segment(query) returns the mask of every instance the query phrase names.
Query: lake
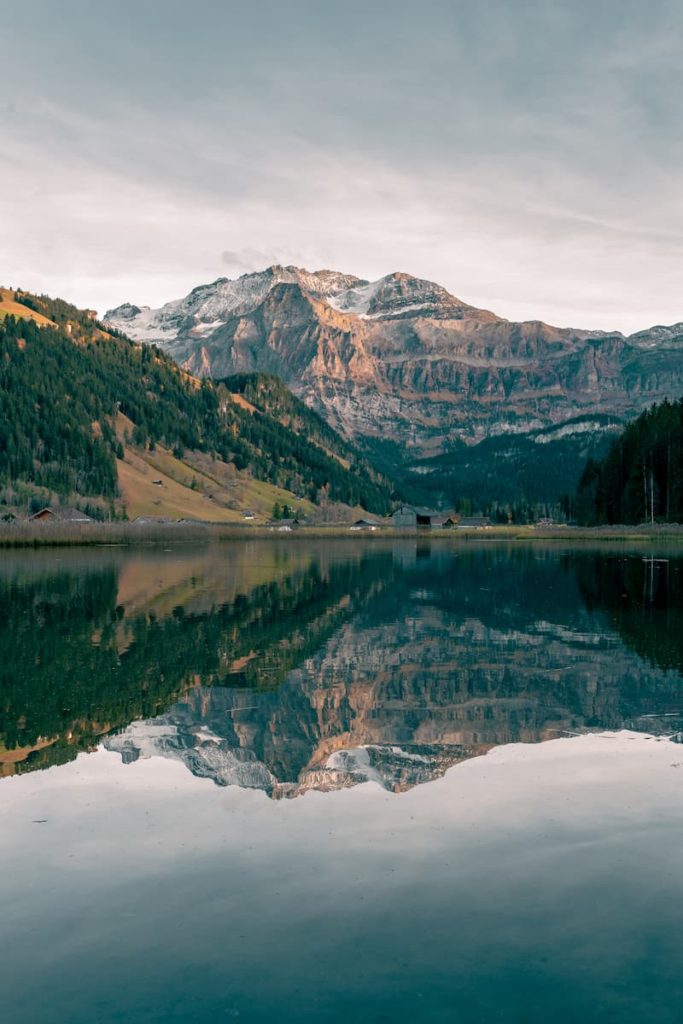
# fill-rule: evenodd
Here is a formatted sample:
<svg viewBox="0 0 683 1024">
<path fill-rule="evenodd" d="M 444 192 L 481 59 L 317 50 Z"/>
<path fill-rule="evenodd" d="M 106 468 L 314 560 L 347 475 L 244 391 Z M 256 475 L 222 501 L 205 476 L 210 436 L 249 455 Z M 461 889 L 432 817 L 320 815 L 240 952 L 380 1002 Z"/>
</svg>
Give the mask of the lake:
<svg viewBox="0 0 683 1024">
<path fill-rule="evenodd" d="M 460 543 L 424 540 L 282 540 L 144 549 L 52 549 L 0 554 L 0 985 L 3 1020 L 9 1024 L 215 1021 L 388 1022 L 679 1022 L 683 997 L 683 564 L 680 549 Z"/>
</svg>

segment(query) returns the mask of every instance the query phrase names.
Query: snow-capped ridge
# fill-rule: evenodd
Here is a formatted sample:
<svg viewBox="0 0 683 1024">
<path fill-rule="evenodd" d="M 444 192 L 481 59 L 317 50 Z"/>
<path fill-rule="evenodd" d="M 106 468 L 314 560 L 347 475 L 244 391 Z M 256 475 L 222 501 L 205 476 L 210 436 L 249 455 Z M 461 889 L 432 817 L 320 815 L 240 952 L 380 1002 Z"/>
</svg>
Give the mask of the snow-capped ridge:
<svg viewBox="0 0 683 1024">
<path fill-rule="evenodd" d="M 663 347 L 669 344 L 680 345 L 683 341 L 683 322 L 679 322 L 671 325 L 656 325 L 650 328 L 632 334 L 628 337 L 628 341 L 633 344 L 643 347 L 651 348 L 656 347 Z"/>
<path fill-rule="evenodd" d="M 497 320 L 495 316 L 466 304 L 435 283 L 400 272 L 393 272 L 372 282 L 345 273 L 324 269 L 312 272 L 300 267 L 275 264 L 262 271 L 246 273 L 235 279 L 221 277 L 210 283 L 193 288 L 184 298 L 171 301 L 156 309 L 125 303 L 103 314 L 105 322 L 140 341 L 169 344 L 184 336 L 208 338 L 231 318 L 248 315 L 258 308 L 277 285 L 297 285 L 305 295 L 325 302 L 335 311 L 365 320 L 386 320 L 413 317 L 429 317 L 437 319 L 461 319 L 468 316 Z"/>
<path fill-rule="evenodd" d="M 457 319 L 469 313 L 478 315 L 482 312 L 465 303 L 440 286 L 430 281 L 414 277 L 404 272 L 393 272 L 373 282 L 358 285 L 328 298 L 328 304 L 338 311 L 370 320 L 391 319 L 408 315 L 441 319 L 452 317 Z"/>
<path fill-rule="evenodd" d="M 171 301 L 156 309 L 126 303 L 104 313 L 104 322 L 123 331 L 138 341 L 169 343 L 185 332 L 206 337 L 223 325 L 229 317 L 245 315 L 257 308 L 265 299 L 270 291 L 278 284 L 297 284 L 305 291 L 318 298 L 325 299 L 342 291 L 368 283 L 354 276 L 330 270 L 310 272 L 300 267 L 275 265 L 262 271 L 246 273 L 235 279 L 221 277 L 208 284 L 196 286 L 184 298 Z"/>
</svg>

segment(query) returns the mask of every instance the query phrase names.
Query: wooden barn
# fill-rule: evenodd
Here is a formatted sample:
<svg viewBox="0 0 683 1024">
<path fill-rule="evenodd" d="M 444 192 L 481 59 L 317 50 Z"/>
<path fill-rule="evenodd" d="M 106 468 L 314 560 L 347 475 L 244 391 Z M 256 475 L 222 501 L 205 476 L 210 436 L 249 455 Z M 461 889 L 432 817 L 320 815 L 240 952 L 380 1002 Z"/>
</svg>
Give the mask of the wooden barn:
<svg viewBox="0 0 683 1024">
<path fill-rule="evenodd" d="M 396 528 L 442 528 L 454 525 L 454 519 L 447 514 L 424 508 L 403 505 L 392 513 L 392 525 Z"/>
<path fill-rule="evenodd" d="M 29 517 L 29 521 L 33 522 L 83 524 L 88 524 L 95 521 L 91 517 L 77 509 L 72 507 L 57 508 L 45 507 Z"/>
</svg>

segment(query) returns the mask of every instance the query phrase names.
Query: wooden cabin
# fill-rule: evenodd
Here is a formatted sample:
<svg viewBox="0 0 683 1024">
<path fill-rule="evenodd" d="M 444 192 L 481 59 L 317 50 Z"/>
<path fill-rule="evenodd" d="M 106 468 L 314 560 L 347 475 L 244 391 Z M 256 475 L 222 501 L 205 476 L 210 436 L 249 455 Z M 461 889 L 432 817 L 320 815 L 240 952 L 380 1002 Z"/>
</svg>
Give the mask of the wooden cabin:
<svg viewBox="0 0 683 1024">
<path fill-rule="evenodd" d="M 45 507 L 29 517 L 29 521 L 34 522 L 48 522 L 76 524 L 89 524 L 95 521 L 85 513 L 75 508 L 71 507 L 57 508 Z"/>
</svg>

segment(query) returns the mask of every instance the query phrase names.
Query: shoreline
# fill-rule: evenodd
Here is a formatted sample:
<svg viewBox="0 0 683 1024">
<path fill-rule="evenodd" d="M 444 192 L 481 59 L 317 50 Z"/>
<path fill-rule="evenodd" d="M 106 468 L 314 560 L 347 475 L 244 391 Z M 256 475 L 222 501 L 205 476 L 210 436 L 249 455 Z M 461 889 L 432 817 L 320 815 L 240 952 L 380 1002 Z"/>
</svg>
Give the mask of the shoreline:
<svg viewBox="0 0 683 1024">
<path fill-rule="evenodd" d="M 151 546 L 171 543 L 192 544 L 244 540 L 277 540 L 291 542 L 322 539 L 377 542 L 408 539 L 441 543 L 448 542 L 459 544 L 472 542 L 493 543 L 501 541 L 527 543 L 584 543 L 588 542 L 653 544 L 662 542 L 683 543 L 683 524 L 662 524 L 631 526 L 575 527 L 495 526 L 486 528 L 416 529 L 397 529 L 389 526 L 371 530 L 355 530 L 346 524 L 303 526 L 287 531 L 274 527 L 225 524 L 196 524 L 184 526 L 178 524 L 143 526 L 127 523 L 94 523 L 86 525 L 50 524 L 21 524 L 0 525 L 0 549 L 51 547 L 120 547 Z"/>
</svg>

